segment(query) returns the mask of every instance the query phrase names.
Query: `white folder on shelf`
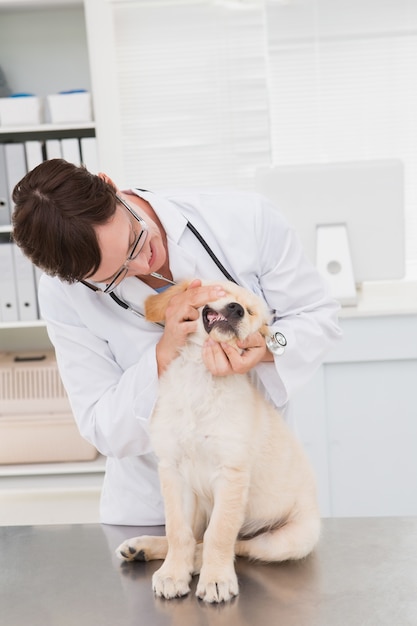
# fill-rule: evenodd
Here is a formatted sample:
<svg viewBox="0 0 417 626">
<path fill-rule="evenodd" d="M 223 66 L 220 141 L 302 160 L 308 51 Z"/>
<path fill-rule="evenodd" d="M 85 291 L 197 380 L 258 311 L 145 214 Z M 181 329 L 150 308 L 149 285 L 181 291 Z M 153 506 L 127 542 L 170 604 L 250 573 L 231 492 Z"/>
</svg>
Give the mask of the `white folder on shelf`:
<svg viewBox="0 0 417 626">
<path fill-rule="evenodd" d="M 61 139 L 46 139 L 45 144 L 46 160 L 57 158 L 62 158 L 62 154 Z"/>
<path fill-rule="evenodd" d="M 88 171 L 94 174 L 98 174 L 100 170 L 99 171 L 98 155 L 97 142 L 96 137 L 83 137 L 80 139 L 81 149 L 81 154 L 82 162 Z"/>
<path fill-rule="evenodd" d="M 79 166 L 81 165 L 81 154 L 80 150 L 79 139 L 75 137 L 71 138 L 65 138 L 61 139 L 62 158 L 69 162 Z"/>
<path fill-rule="evenodd" d="M 38 140 L 29 140 L 25 142 L 26 159 L 27 165 L 27 170 L 30 171 L 38 165 L 43 162 L 43 142 Z"/>
<path fill-rule="evenodd" d="M 35 278 L 35 286 L 37 303 L 38 315 L 39 319 L 43 319 L 42 318 L 40 311 L 39 298 L 38 299 L 39 282 L 41 277 L 44 272 L 39 268 L 36 266 L 34 266 Z"/>
<path fill-rule="evenodd" d="M 5 225 L 10 224 L 9 194 L 7 178 L 6 160 L 5 149 L 5 145 L 0 143 L 0 225 Z"/>
<path fill-rule="evenodd" d="M 43 270 L 42 270 L 36 266 L 34 266 L 35 275 L 35 279 L 36 289 L 38 289 L 40 279 L 43 273 L 44 273 Z"/>
<path fill-rule="evenodd" d="M 18 308 L 16 282 L 13 255 L 12 249 L 14 244 L 7 242 L 0 242 L 0 266 L 1 278 L 0 301 L 0 318 L 3 323 L 18 321 Z"/>
<path fill-rule="evenodd" d="M 5 148 L 6 164 L 7 178 L 11 211 L 12 213 L 13 208 L 12 193 L 15 186 L 25 175 L 27 171 L 25 151 L 25 147 L 23 142 L 19 142 L 15 143 L 8 143 L 4 144 Z"/>
<path fill-rule="evenodd" d="M 18 317 L 20 321 L 33 321 L 38 319 L 37 294 L 34 266 L 28 258 L 27 258 L 16 244 L 12 244 L 13 257 L 16 280 L 16 286 L 18 309 Z"/>
</svg>

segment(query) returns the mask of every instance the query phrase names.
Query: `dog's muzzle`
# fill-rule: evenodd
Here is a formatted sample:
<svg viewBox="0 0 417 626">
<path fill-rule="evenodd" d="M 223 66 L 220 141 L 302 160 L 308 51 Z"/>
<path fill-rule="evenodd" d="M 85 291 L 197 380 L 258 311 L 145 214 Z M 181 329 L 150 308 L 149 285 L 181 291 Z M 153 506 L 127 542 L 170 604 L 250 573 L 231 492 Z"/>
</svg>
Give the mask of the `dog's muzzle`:
<svg viewBox="0 0 417 626">
<path fill-rule="evenodd" d="M 245 314 L 244 308 L 238 302 L 231 302 L 220 310 L 218 311 L 206 305 L 203 310 L 202 315 L 204 327 L 206 332 L 209 333 L 215 328 L 226 334 L 237 334 L 237 328 L 239 323 Z"/>
</svg>

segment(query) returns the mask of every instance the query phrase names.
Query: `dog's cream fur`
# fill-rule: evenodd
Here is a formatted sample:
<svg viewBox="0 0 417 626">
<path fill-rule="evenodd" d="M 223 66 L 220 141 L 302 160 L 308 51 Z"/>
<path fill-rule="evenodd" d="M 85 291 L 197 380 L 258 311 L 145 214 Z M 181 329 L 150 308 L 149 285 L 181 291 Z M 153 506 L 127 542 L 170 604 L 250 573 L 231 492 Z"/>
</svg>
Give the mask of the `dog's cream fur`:
<svg viewBox="0 0 417 626">
<path fill-rule="evenodd" d="M 141 536 L 124 542 L 116 551 L 125 560 L 166 559 L 153 578 L 153 589 L 158 596 L 170 598 L 187 594 L 192 575 L 200 570 L 196 595 L 207 602 L 227 601 L 239 593 L 234 564 L 235 554 L 268 562 L 302 558 L 309 554 L 318 541 L 320 526 L 314 478 L 305 454 L 280 415 L 256 390 L 246 375 L 213 376 L 205 367 L 202 358 L 202 347 L 207 337 L 236 346 L 236 342 L 259 330 L 264 336 L 268 331 L 268 314 L 262 299 L 229 282 L 223 284 L 228 296 L 210 304 L 200 315 L 198 331 L 190 336 L 186 344 L 161 378 L 159 398 L 151 422 L 151 439 L 159 461 L 160 481 L 166 509 L 166 537 Z M 147 300 L 146 315 L 151 321 L 160 321 L 173 294 L 187 286 L 185 282 Z"/>
</svg>

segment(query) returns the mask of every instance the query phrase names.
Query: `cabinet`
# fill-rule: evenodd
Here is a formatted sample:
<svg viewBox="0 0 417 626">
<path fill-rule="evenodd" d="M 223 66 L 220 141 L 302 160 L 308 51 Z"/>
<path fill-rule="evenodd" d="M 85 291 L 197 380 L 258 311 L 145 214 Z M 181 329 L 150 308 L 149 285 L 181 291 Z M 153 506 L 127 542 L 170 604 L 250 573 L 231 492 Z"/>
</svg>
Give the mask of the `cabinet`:
<svg viewBox="0 0 417 626">
<path fill-rule="evenodd" d="M 0 0 L 0 62 L 10 88 L 15 93 L 26 92 L 33 93 L 44 100 L 47 95 L 70 89 L 91 90 L 83 1 L 67 0 Z M 7 524 L 98 521 L 98 502 L 104 469 L 104 460 L 99 456 L 96 460 L 87 462 L 0 466 L 0 499 L 2 512 L 0 524 Z M 44 123 L 34 126 L 0 127 L 0 144 L 24 144 L 28 141 L 40 142 L 45 157 L 45 141 L 95 137 L 95 122 L 59 125 Z M 0 352 L 42 352 L 52 348 L 43 322 L 39 319 L 28 322 L 16 321 L 0 322 Z M 3 220 L 0 230 L 0 245 L 10 240 L 11 226 Z M 2 267 L 1 283 L 5 280 Z"/>
<path fill-rule="evenodd" d="M 299 435 L 314 465 L 318 479 L 321 510 L 324 516 L 360 516 L 417 515 L 417 458 L 415 453 L 417 438 L 417 396 L 415 392 L 417 381 L 417 283 L 399 283 L 390 285 L 370 287 L 358 307 L 342 311 L 341 324 L 344 335 L 342 342 L 332 351 L 312 381 L 298 393 L 291 407 Z"/>
<path fill-rule="evenodd" d="M 91 92 L 91 87 L 83 2 L 79 0 L 0 0 L 0 62 L 8 84 L 13 93 L 33 93 L 45 102 L 47 95 L 70 89 L 84 89 Z M 24 149 L 28 141 L 35 142 L 43 149 L 43 158 L 51 158 L 45 147 L 53 140 L 60 149 L 60 140 L 67 138 L 71 140 L 95 137 L 95 124 L 89 122 L 80 124 L 56 125 L 48 123 L 30 127 L 14 127 L 0 126 L 0 144 L 11 144 L 15 147 L 22 146 L 23 165 L 18 168 L 19 174 L 17 181 L 26 168 Z M 15 316 L 0 316 L 0 350 L 28 350 L 49 345 L 41 323 L 34 321 L 20 326 Z M 9 242 L 11 230 L 3 211 L 0 217 L 0 244 Z M 10 191 L 13 181 L 8 181 L 8 189 L 0 189 L 0 195 L 6 194 L 10 201 Z M 48 119 L 46 105 L 43 119 Z M 29 332 L 27 328 L 33 328 L 33 335 Z"/>
</svg>

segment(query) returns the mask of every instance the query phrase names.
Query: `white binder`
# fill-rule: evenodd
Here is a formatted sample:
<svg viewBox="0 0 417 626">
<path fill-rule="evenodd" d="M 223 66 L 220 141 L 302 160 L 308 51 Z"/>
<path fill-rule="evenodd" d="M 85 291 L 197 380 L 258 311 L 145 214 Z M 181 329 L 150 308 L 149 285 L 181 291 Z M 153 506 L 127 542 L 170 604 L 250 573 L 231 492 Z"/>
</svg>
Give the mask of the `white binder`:
<svg viewBox="0 0 417 626">
<path fill-rule="evenodd" d="M 16 244 L 12 244 L 12 248 L 16 281 L 16 286 L 18 310 L 18 317 L 20 321 L 33 321 L 38 319 L 37 294 L 35 274 L 34 267 L 30 260 L 25 256 L 21 250 Z"/>
<path fill-rule="evenodd" d="M 25 151 L 25 147 L 23 142 L 18 142 L 16 143 L 6 143 L 5 146 L 6 166 L 8 186 L 9 196 L 11 204 L 10 205 L 11 209 L 10 211 L 12 214 L 13 208 L 12 193 L 15 186 L 25 175 L 27 171 Z"/>
<path fill-rule="evenodd" d="M 95 137 L 84 137 L 80 139 L 82 163 L 84 164 L 87 170 L 93 174 L 98 174 L 99 172 L 98 155 L 97 142 Z"/>
<path fill-rule="evenodd" d="M 18 321 L 18 307 L 16 285 L 14 264 L 12 248 L 14 244 L 7 242 L 0 242 L 0 266 L 1 278 L 0 301 L 0 318 L 3 323 Z"/>
<path fill-rule="evenodd" d="M 44 272 L 39 267 L 35 266 L 34 265 L 35 279 L 35 287 L 37 299 L 38 316 L 40 320 L 42 317 L 40 307 L 38 294 L 39 292 L 39 284 L 41 277 Z"/>
<path fill-rule="evenodd" d="M 43 142 L 38 140 L 29 140 L 25 142 L 25 146 L 27 166 L 27 170 L 30 171 L 38 165 L 43 162 Z"/>
<path fill-rule="evenodd" d="M 81 165 L 81 155 L 79 142 L 79 138 L 73 137 L 75 138 L 65 138 L 61 139 L 62 158 L 69 162 L 79 166 Z"/>
<path fill-rule="evenodd" d="M 47 139 L 45 142 L 46 159 L 62 158 L 62 154 L 61 141 L 60 139 Z"/>
<path fill-rule="evenodd" d="M 34 266 L 35 276 L 35 281 L 36 289 L 38 289 L 40 279 L 43 273 L 43 270 L 42 270 L 36 266 Z"/>
<path fill-rule="evenodd" d="M 9 194 L 8 187 L 7 176 L 6 161 L 5 148 L 4 144 L 0 144 L 0 225 L 5 225 L 10 224 Z"/>
</svg>

